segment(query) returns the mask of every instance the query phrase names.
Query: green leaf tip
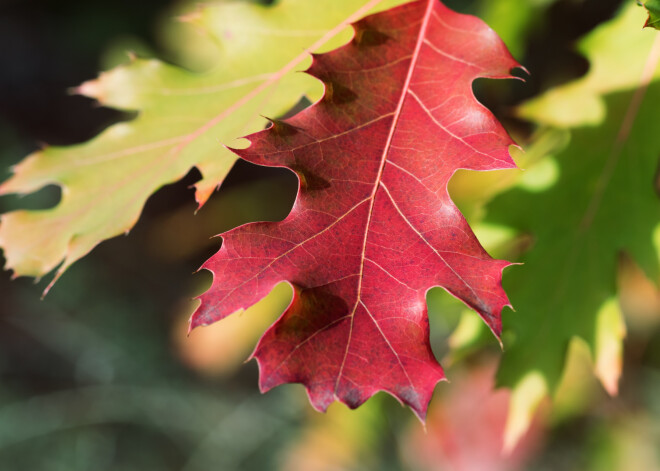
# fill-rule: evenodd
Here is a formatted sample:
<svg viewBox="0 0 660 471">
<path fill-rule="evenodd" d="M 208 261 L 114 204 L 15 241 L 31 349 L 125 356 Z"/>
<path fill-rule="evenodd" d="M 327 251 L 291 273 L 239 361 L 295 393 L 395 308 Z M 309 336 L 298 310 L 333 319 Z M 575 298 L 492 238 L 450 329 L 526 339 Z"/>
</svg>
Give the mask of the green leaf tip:
<svg viewBox="0 0 660 471">
<path fill-rule="evenodd" d="M 650 27 L 660 31 L 660 0 L 643 0 L 645 1 L 638 0 L 638 4 L 646 9 L 649 15 L 647 20 L 644 25 L 645 28 Z"/>
</svg>

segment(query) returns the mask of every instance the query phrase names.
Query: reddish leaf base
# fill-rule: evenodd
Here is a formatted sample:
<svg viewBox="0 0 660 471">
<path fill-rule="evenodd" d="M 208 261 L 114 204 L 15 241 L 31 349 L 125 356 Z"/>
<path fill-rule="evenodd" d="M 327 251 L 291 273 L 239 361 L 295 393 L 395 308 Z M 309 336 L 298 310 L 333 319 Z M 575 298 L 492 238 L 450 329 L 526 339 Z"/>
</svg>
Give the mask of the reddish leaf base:
<svg viewBox="0 0 660 471">
<path fill-rule="evenodd" d="M 516 64 L 497 35 L 477 18 L 454 13 L 435 0 L 420 0 L 356 22 L 354 39 L 349 44 L 325 55 L 316 55 L 308 73 L 324 82 L 327 93 L 322 100 L 294 117 L 248 137 L 252 146 L 235 153 L 254 164 L 289 168 L 299 176 L 300 186 L 295 206 L 284 222 L 248 224 L 223 234 L 224 246 L 202 267 L 215 273 L 214 282 L 191 321 L 191 328 L 217 321 L 260 300 L 278 283 L 286 280 L 296 288 L 290 307 L 263 336 L 253 354 L 260 366 L 262 391 L 290 381 L 305 384 L 314 408 L 325 410 L 336 398 L 354 409 L 379 390 L 386 391 L 411 407 L 422 420 L 435 385 L 445 377 L 431 350 L 425 296 L 429 288 L 440 285 L 478 312 L 497 336 L 501 331 L 501 310 L 509 302 L 501 286 L 501 273 L 509 262 L 490 259 L 447 194 L 447 183 L 457 169 L 489 170 L 515 167 L 507 148 L 514 143 L 494 117 L 473 96 L 471 85 L 476 77 L 505 78 Z"/>
<path fill-rule="evenodd" d="M 503 389 L 495 389 L 494 378 L 497 367 L 497 361 L 489 361 L 483 364 L 474 365 L 468 370 L 458 372 L 452 379 L 452 387 L 447 395 L 436 398 L 429 414 L 426 429 L 411 426 L 403 443 L 403 456 L 405 468 L 426 471 L 516 471 L 535 467 L 526 467 L 542 446 L 544 435 L 544 417 L 538 413 L 528 429 L 511 451 L 504 451 L 505 430 L 511 399 L 510 391 Z"/>
</svg>

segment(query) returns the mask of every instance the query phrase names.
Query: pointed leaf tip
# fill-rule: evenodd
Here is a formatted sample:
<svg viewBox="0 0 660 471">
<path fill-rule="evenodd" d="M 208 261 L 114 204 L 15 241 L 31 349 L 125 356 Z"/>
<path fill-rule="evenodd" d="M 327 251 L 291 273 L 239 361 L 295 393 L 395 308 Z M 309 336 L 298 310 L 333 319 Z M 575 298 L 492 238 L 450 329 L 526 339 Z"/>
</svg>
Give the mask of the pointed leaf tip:
<svg viewBox="0 0 660 471">
<path fill-rule="evenodd" d="M 644 24 L 643 28 L 650 27 L 659 30 L 660 28 L 660 0 L 646 0 L 642 1 L 638 0 L 638 4 L 642 6 L 647 10 L 648 16 L 647 20 Z"/>
</svg>

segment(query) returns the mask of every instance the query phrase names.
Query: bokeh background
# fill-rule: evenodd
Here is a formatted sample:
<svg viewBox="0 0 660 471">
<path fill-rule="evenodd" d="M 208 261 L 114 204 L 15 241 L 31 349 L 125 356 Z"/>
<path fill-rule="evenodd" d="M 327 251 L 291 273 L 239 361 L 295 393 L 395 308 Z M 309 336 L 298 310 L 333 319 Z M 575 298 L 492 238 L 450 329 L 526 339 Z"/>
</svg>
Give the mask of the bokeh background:
<svg viewBox="0 0 660 471">
<path fill-rule="evenodd" d="M 140 220 L 129 236 L 108 240 L 71 268 L 44 300 L 39 300 L 46 283 L 25 279 L 10 280 L 10 272 L 0 273 L 0 470 L 138 470 L 142 471 L 261 470 L 660 470 L 660 339 L 653 311 L 644 329 L 631 331 L 627 340 L 623 382 L 619 396 L 611 399 L 592 376 L 587 353 L 578 346 L 571 351 L 568 369 L 555 403 L 542 407 L 529 433 L 511 454 L 501 457 L 502 436 L 509 400 L 508 392 L 491 390 L 500 349 L 490 334 L 474 336 L 474 318 L 459 303 L 439 289 L 429 293 L 432 344 L 452 383 L 439 385 L 431 408 L 427 430 L 392 398 L 381 393 L 355 412 L 335 403 L 325 416 L 312 410 L 300 385 L 286 385 L 261 396 L 258 391 L 256 362 L 243 363 L 263 331 L 287 305 L 289 292 L 282 286 L 250 311 L 186 336 L 192 298 L 208 286 L 209 274 L 193 272 L 219 248 L 220 239 L 210 237 L 248 221 L 284 219 L 294 200 L 297 179 L 286 170 L 266 169 L 239 162 L 220 191 L 196 214 L 191 186 L 200 176 L 194 169 L 184 180 L 159 190 L 148 202 Z M 127 50 L 177 63 L 175 15 L 190 8 L 194 2 L 46 0 L 0 0 L 0 180 L 7 178 L 10 166 L 43 144 L 62 145 L 85 141 L 108 125 L 132 116 L 97 106 L 89 99 L 67 94 L 68 89 L 127 59 Z M 514 105 L 547 89 L 585 74 L 590 64 L 573 49 L 576 40 L 615 14 L 622 0 L 529 0 L 522 9 L 518 0 L 445 0 L 451 8 L 480 16 L 501 34 L 516 57 L 532 73 L 526 82 L 481 80 L 474 86 L 480 100 L 488 105 L 518 139 L 529 139 L 531 125 L 513 117 Z M 53 185 L 27 197 L 0 197 L 0 210 L 50 207 L 57 203 L 60 190 Z M 469 183 L 453 187 L 468 217 L 477 217 Z M 632 268 L 629 274 L 633 302 L 642 283 Z"/>
</svg>

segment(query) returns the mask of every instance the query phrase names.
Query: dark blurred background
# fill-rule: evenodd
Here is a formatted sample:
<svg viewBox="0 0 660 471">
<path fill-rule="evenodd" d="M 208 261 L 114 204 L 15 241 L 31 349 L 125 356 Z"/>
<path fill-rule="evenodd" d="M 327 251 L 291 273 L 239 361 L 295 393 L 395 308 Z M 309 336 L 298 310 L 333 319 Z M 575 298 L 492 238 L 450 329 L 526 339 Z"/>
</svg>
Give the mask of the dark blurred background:
<svg viewBox="0 0 660 471">
<path fill-rule="evenodd" d="M 9 272 L 1 272 L 0 294 L 0 470 L 178 470 L 260 468 L 287 439 L 288 424 L 300 419 L 300 404 L 278 391 L 263 397 L 258 394 L 256 364 L 244 365 L 230 380 L 197 373 L 185 365 L 176 346 L 184 330 L 189 301 L 204 275 L 191 275 L 219 246 L 208 237 L 253 218 L 284 218 L 291 195 L 259 201 L 254 191 L 267 190 L 281 179 L 296 186 L 291 177 L 265 174 L 243 185 L 250 189 L 236 192 L 234 182 L 197 217 L 191 185 L 199 176 L 193 171 L 183 181 L 165 188 L 149 200 L 141 220 L 129 237 L 120 237 L 103 244 L 83 262 L 75 265 L 43 302 L 39 298 L 45 284 L 26 279 L 11 281 Z M 3 179 L 9 174 L 9 166 L 43 144 L 64 145 L 87 140 L 112 123 L 131 116 L 95 105 L 92 100 L 68 94 L 67 89 L 95 77 L 104 66 L 102 56 L 118 41 L 167 59 L 157 40 L 157 26 L 168 5 L 158 0 L 108 2 L 3 0 L 0 4 L 0 155 Z M 60 190 L 53 186 L 25 198 L 7 197 L 0 199 L 3 211 L 16 207 L 46 207 L 56 204 Z M 168 231 L 165 247 L 159 247 L 161 231 Z M 168 249 L 182 246 L 186 249 L 173 255 Z M 186 229 L 169 230 L 173 217 L 177 227 Z M 224 215 L 216 224 L 213 213 Z"/>
</svg>

